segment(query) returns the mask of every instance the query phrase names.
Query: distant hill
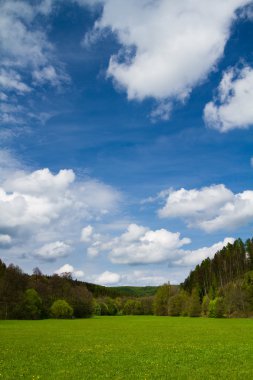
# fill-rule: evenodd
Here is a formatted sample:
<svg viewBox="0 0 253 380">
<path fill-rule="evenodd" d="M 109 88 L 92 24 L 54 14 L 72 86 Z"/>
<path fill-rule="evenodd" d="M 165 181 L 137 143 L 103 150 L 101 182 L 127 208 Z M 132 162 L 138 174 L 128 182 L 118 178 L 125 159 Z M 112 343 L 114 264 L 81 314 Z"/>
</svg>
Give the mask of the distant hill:
<svg viewBox="0 0 253 380">
<path fill-rule="evenodd" d="M 158 288 L 158 286 L 146 286 L 142 287 L 138 286 L 123 286 L 111 287 L 94 284 L 93 283 L 81 282 L 86 285 L 87 289 L 92 293 L 94 297 L 104 297 L 106 296 L 114 298 L 117 297 L 143 297 L 156 295 L 155 294 Z"/>
<path fill-rule="evenodd" d="M 129 286 L 120 286 L 118 287 L 112 287 L 108 288 L 118 293 L 122 296 L 141 297 L 148 296 L 154 296 L 158 288 L 158 286 L 147 286 L 143 287 Z"/>
</svg>

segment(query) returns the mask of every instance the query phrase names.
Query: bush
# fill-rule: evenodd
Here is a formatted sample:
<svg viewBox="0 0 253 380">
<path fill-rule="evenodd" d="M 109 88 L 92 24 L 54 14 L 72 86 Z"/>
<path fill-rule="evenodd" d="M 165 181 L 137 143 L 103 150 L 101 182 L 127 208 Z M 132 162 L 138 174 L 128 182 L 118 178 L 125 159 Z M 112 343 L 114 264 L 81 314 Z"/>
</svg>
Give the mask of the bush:
<svg viewBox="0 0 253 380">
<path fill-rule="evenodd" d="M 95 315 L 101 315 L 101 307 L 99 303 L 94 299 L 93 298 L 92 309 L 92 314 Z"/>
<path fill-rule="evenodd" d="M 168 312 L 169 315 L 172 316 L 183 316 L 187 315 L 187 310 L 188 298 L 187 294 L 183 291 L 180 291 L 180 292 L 173 296 L 169 299 Z"/>
<path fill-rule="evenodd" d="M 52 305 L 50 309 L 51 315 L 52 317 L 57 318 L 71 318 L 73 315 L 73 308 L 64 300 L 56 300 Z"/>
<path fill-rule="evenodd" d="M 104 315 L 109 315 L 109 312 L 108 307 L 106 303 L 102 301 L 99 301 L 100 310 L 100 314 L 103 316 Z"/>
<path fill-rule="evenodd" d="M 209 306 L 209 312 L 208 316 L 211 318 L 222 318 L 224 315 L 224 300 L 222 297 L 218 297 L 213 300 L 210 301 Z"/>
<path fill-rule="evenodd" d="M 126 315 L 140 315 L 141 313 L 141 302 L 133 299 L 128 299 L 125 304 L 123 309 L 123 313 Z"/>
<path fill-rule="evenodd" d="M 177 292 L 176 288 L 172 286 L 168 283 L 169 284 L 165 284 L 158 288 L 154 298 L 154 314 L 156 315 L 167 316 L 168 314 L 168 305 L 170 297 L 172 297 Z"/>
<path fill-rule="evenodd" d="M 202 305 L 202 316 L 203 316 L 207 317 L 209 313 L 209 308 L 210 300 L 208 296 L 209 295 L 205 295 L 203 298 Z"/>
<path fill-rule="evenodd" d="M 116 315 L 118 311 L 117 305 L 115 301 L 111 298 L 110 297 L 106 297 L 104 300 L 107 306 L 108 311 L 108 315 Z"/>
</svg>

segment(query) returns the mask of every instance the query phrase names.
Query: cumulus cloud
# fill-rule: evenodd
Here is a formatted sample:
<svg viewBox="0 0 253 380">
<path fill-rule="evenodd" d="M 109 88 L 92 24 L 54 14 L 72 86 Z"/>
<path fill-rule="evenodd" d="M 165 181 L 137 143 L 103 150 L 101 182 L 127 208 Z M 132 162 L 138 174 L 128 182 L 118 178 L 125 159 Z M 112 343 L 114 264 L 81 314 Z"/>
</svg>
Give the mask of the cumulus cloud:
<svg viewBox="0 0 253 380">
<path fill-rule="evenodd" d="M 97 275 L 90 276 L 90 281 L 103 285 L 124 285 L 135 286 L 137 285 L 142 286 L 157 286 L 168 282 L 168 273 L 165 272 L 159 273 L 153 271 L 145 270 L 132 270 L 128 272 L 124 271 L 119 273 L 107 271 Z M 173 278 L 173 275 L 169 276 Z M 179 282 L 174 282 L 177 283 Z"/>
<path fill-rule="evenodd" d="M 153 116 L 168 119 L 171 107 L 170 100 L 185 101 L 194 87 L 206 78 L 210 71 L 214 69 L 217 62 L 223 55 L 225 45 L 229 37 L 231 25 L 235 18 L 236 10 L 248 4 L 251 0 L 235 0 L 225 1 L 215 0 L 211 2 L 207 0 L 184 0 L 177 2 L 164 0 L 154 1 L 147 0 L 135 1 L 114 0 L 92 1 L 78 0 L 79 4 L 92 4 L 102 3 L 102 16 L 96 21 L 92 35 L 92 40 L 96 31 L 100 36 L 102 31 L 110 30 L 116 35 L 121 47 L 118 54 L 111 56 L 107 73 L 115 81 L 116 85 L 126 90 L 129 99 L 142 100 L 150 97 L 162 102 L 160 107 L 153 111 Z"/>
<path fill-rule="evenodd" d="M 63 170 L 54 176 L 47 168 L 30 173 L 18 172 L 9 177 L 0 188 L 0 208 L 1 212 L 0 221 L 0 227 L 5 228 L 10 228 L 24 226 L 43 225 L 49 224 L 53 220 L 59 217 L 61 212 L 72 203 L 69 195 L 65 192 L 74 179 L 74 174 L 72 170 Z"/>
<path fill-rule="evenodd" d="M 158 212 L 159 216 L 163 218 L 172 217 L 183 217 L 203 215 L 209 215 L 214 212 L 218 208 L 224 205 L 224 203 L 233 199 L 233 193 L 223 185 L 213 185 L 213 186 L 201 188 L 200 190 L 196 189 L 187 190 L 183 188 L 179 190 L 175 191 L 171 190 L 166 200 L 166 204 Z"/>
<path fill-rule="evenodd" d="M 0 234 L 0 245 L 9 245 L 11 242 L 12 241 L 11 236 L 10 236 L 6 234 Z"/>
<path fill-rule="evenodd" d="M 177 254 L 179 249 L 183 246 L 190 243 L 190 239 L 186 238 L 180 238 L 180 233 L 174 233 L 167 230 L 166 229 L 154 230 L 135 224 L 130 224 L 124 233 L 117 237 L 109 238 L 99 235 L 99 239 L 97 235 L 93 235 L 91 244 L 88 249 L 88 254 L 94 256 L 95 256 L 102 252 L 108 252 L 108 256 L 111 262 L 117 264 L 147 264 L 165 262 L 173 259 Z"/>
<path fill-rule="evenodd" d="M 209 127 L 214 128 L 222 132 L 227 132 L 234 129 L 243 129 L 247 128 L 253 124 L 253 109 L 252 105 L 253 101 L 253 71 L 251 67 L 247 66 L 240 70 L 239 69 L 231 68 L 224 73 L 223 77 L 218 89 L 216 98 L 205 106 L 204 113 L 204 120 Z"/>
<path fill-rule="evenodd" d="M 80 243 L 80 233 L 83 225 L 86 221 L 101 219 L 117 210 L 121 197 L 120 193 L 109 186 L 93 179 L 79 180 L 72 169 L 64 169 L 55 174 L 46 168 L 34 171 L 25 168 L 7 151 L 0 151 L 0 236 L 9 235 L 11 240 L 9 246 L 15 252 L 22 248 L 27 253 L 33 254 L 39 258 L 52 260 L 59 257 L 63 257 L 70 252 L 69 247 Z M 70 242 L 62 241 L 62 236 Z"/>
<path fill-rule="evenodd" d="M 213 218 L 201 221 L 198 225 L 207 232 L 212 232 L 221 229 L 235 229 L 253 221 L 253 191 L 248 190 L 241 193 L 235 194 L 233 201 L 225 203 L 223 207 L 218 211 L 216 216 Z"/>
<path fill-rule="evenodd" d="M 75 176 L 73 170 L 61 170 L 56 174 L 51 173 L 50 170 L 47 168 L 28 173 L 24 172 L 17 172 L 12 175 L 4 182 L 4 186 L 7 191 L 14 191 L 29 194 L 42 194 L 49 191 L 58 193 L 60 191 L 66 190 L 70 184 L 74 182 Z"/>
<path fill-rule="evenodd" d="M 34 255 L 39 258 L 43 260 L 50 261 L 54 261 L 59 258 L 66 257 L 69 253 L 71 249 L 70 245 L 69 245 L 64 242 L 60 241 L 56 241 L 56 242 L 49 243 L 44 245 L 40 248 L 36 250 L 35 251 Z"/>
<path fill-rule="evenodd" d="M 234 238 L 226 238 L 221 242 L 216 243 L 209 247 L 204 247 L 194 250 L 186 250 L 181 252 L 182 256 L 179 260 L 175 261 L 175 265 L 185 266 L 190 267 L 192 267 L 200 263 L 205 259 L 208 258 L 212 259 L 217 252 L 219 251 L 228 244 L 233 244 L 235 240 Z"/>
<path fill-rule="evenodd" d="M 116 284 L 120 281 L 121 277 L 118 273 L 114 273 L 109 271 L 106 271 L 102 273 L 94 278 L 96 282 L 97 283 L 103 285 L 109 285 Z"/>
<path fill-rule="evenodd" d="M 96 234 L 91 235 L 89 242 L 85 242 L 98 251 L 97 254 L 103 253 L 107 253 L 110 260 L 113 264 L 128 264 L 132 265 L 149 264 L 155 264 L 166 262 L 172 267 L 185 267 L 192 268 L 207 257 L 212 258 L 216 252 L 220 250 L 229 243 L 233 243 L 235 239 L 227 236 L 224 240 L 209 246 L 191 250 L 187 250 L 182 247 L 192 242 L 187 238 L 180 238 L 180 233 L 173 233 L 164 229 L 153 231 L 146 227 L 134 224 L 130 224 L 124 233 L 116 237 L 100 236 L 98 241 Z M 146 284 L 160 284 L 167 281 L 165 276 L 159 275 L 146 270 L 134 270 L 129 273 L 122 272 L 114 282 L 128 283 L 132 283 L 136 282 Z M 99 276 L 93 279 L 101 283 L 105 283 Z M 104 272 L 103 274 L 110 276 L 111 272 Z"/>
<path fill-rule="evenodd" d="M 0 222 L 0 226 L 13 227 L 27 225 L 45 225 L 58 218 L 66 212 L 71 213 L 77 217 L 78 213 L 82 213 L 82 216 L 88 218 L 94 216 L 104 215 L 112 209 L 119 198 L 119 194 L 108 186 L 97 181 L 91 180 L 80 182 L 75 181 L 75 175 L 73 170 L 61 170 L 56 174 L 51 173 L 49 169 L 42 169 L 29 173 L 20 171 L 12 174 L 5 180 L 0 188 L 0 207 L 1 211 Z M 94 200 L 94 190 L 97 194 Z"/>
<path fill-rule="evenodd" d="M 93 227 L 89 225 L 88 226 L 83 228 L 81 232 L 81 236 L 80 241 L 83 242 L 87 242 L 91 241 L 91 239 L 93 232 Z"/>
<path fill-rule="evenodd" d="M 235 229 L 253 221 L 253 191 L 249 190 L 244 191 L 241 193 L 235 194 L 223 185 L 214 185 L 209 187 L 205 187 L 201 189 L 192 189 L 190 190 L 182 189 L 175 191 L 171 191 L 166 200 L 165 206 L 158 211 L 159 216 L 165 218 L 181 218 L 186 221 L 189 227 L 197 227 L 202 229 L 207 232 L 211 232 L 219 230 L 230 230 Z"/>
<path fill-rule="evenodd" d="M 137 283 L 140 286 L 154 286 L 161 285 L 168 282 L 168 273 L 157 273 L 153 271 L 143 270 L 135 270 L 128 273 L 123 273 L 121 276 L 121 282 L 125 284 L 131 285 L 135 285 L 135 287 Z M 171 273 L 170 275 L 170 279 L 172 277 Z M 173 280 L 169 282 L 173 283 Z"/>
<path fill-rule="evenodd" d="M 85 276 L 83 271 L 74 269 L 75 268 L 71 265 L 69 264 L 65 264 L 62 266 L 57 270 L 53 273 L 60 275 L 67 273 L 70 273 L 73 277 L 78 278 Z"/>
</svg>

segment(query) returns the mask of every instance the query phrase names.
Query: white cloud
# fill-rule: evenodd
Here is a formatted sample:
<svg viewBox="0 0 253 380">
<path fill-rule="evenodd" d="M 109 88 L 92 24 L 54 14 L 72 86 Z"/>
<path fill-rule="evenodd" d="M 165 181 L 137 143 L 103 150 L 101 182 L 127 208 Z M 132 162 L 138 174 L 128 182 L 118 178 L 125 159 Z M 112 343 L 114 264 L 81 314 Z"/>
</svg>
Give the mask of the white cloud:
<svg viewBox="0 0 253 380">
<path fill-rule="evenodd" d="M 39 15 L 41 11 L 40 7 L 33 6 L 27 2 L 10 0 L 2 0 L 0 8 L 0 34 L 2 58 L 4 64 L 18 67 L 21 66 L 25 67 L 29 66 L 34 67 L 38 67 L 47 63 L 48 59 L 48 54 L 51 54 L 52 46 L 48 41 L 45 34 L 41 29 L 37 29 L 33 24 L 34 19 Z"/>
<path fill-rule="evenodd" d="M 48 243 L 44 245 L 40 248 L 36 250 L 35 249 L 34 255 L 39 258 L 43 260 L 50 261 L 54 261 L 59 258 L 65 257 L 70 253 L 71 249 L 70 245 L 69 245 L 64 242 L 60 241 L 55 241 L 57 242 Z"/>
<path fill-rule="evenodd" d="M 240 18 L 252 21 L 253 19 L 253 3 L 251 2 L 248 6 L 244 7 L 239 13 L 239 16 Z"/>
<path fill-rule="evenodd" d="M 224 203 L 233 199 L 233 193 L 229 190 L 223 185 L 213 185 L 213 186 L 201 188 L 200 190 L 196 189 L 187 190 L 183 188 L 179 189 L 181 190 L 173 191 L 171 190 L 166 200 L 165 206 L 158 211 L 159 216 L 163 218 L 172 217 L 184 217 L 202 215 L 209 215 L 214 212 L 221 206 L 225 204 Z"/>
<path fill-rule="evenodd" d="M 0 85 L 1 89 L 10 90 L 15 90 L 19 93 L 26 93 L 31 91 L 31 88 L 28 86 L 23 82 L 22 83 L 21 77 L 18 73 L 12 70 L 6 71 L 8 70 L 3 69 L 1 70 L 0 71 Z"/>
<path fill-rule="evenodd" d="M 6 102 L 2 102 L 0 105 L 0 120 L 2 124 L 7 124 L 20 125 L 24 124 L 24 119 L 25 113 L 26 111 L 24 107 L 16 104 L 17 103 Z"/>
<path fill-rule="evenodd" d="M 153 271 L 145 270 L 132 270 L 128 272 L 115 273 L 115 272 L 106 271 L 98 275 L 93 275 L 89 277 L 89 281 L 103 285 L 119 285 L 140 286 L 155 286 L 163 284 L 168 282 L 168 277 L 174 277 L 165 272 L 159 273 Z M 175 283 L 179 283 L 176 280 Z M 174 281 L 171 282 L 174 283 Z"/>
<path fill-rule="evenodd" d="M 252 105 L 253 101 L 253 71 L 251 67 L 247 66 L 240 70 L 234 68 L 230 69 L 224 73 L 223 77 L 218 89 L 217 97 L 214 101 L 210 102 L 205 106 L 204 113 L 204 118 L 207 125 L 220 131 L 221 132 L 226 132 L 237 128 L 239 129 L 243 129 L 247 128 L 253 124 L 253 109 Z"/>
<path fill-rule="evenodd" d="M 136 286 L 137 283 L 140 286 L 154 286 L 161 285 L 168 282 L 168 278 L 172 276 L 167 273 L 157 273 L 153 271 L 141 270 L 134 270 L 129 273 L 125 273 L 121 275 L 121 283 Z"/>
<path fill-rule="evenodd" d="M 102 183 L 92 180 L 80 182 L 75 181 L 75 173 L 71 170 L 61 170 L 55 175 L 50 172 L 49 169 L 42 169 L 29 173 L 21 171 L 13 173 L 9 178 L 5 180 L 0 188 L 0 208 L 1 212 L 0 219 L 0 226 L 13 227 L 38 224 L 39 225 L 45 225 L 60 217 L 64 217 L 66 212 L 76 218 L 88 218 L 102 216 L 114 208 L 120 197 L 118 193 L 108 186 Z"/>
<path fill-rule="evenodd" d="M 83 242 L 89 242 L 91 239 L 93 232 L 93 227 L 89 225 L 88 226 L 83 228 L 81 232 L 81 236 L 80 241 Z"/>
<path fill-rule="evenodd" d="M 253 191 L 249 190 L 244 191 L 241 193 L 235 194 L 223 185 L 212 185 L 214 186 L 188 190 L 182 189 L 175 191 L 171 191 L 167 198 L 166 203 L 158 212 L 159 216 L 165 218 L 181 218 L 187 223 L 188 227 L 197 227 L 202 229 L 207 232 L 211 232 L 219 230 L 230 230 L 238 228 L 253 221 Z"/>
<path fill-rule="evenodd" d="M 182 247 L 192 242 L 187 238 L 180 239 L 180 234 L 171 232 L 164 229 L 153 231 L 145 227 L 134 224 L 128 226 L 127 231 L 117 237 L 99 236 L 99 241 L 96 234 L 92 235 L 88 244 L 95 250 L 97 255 L 101 253 L 108 253 L 109 258 L 113 264 L 128 264 L 132 265 L 151 264 L 167 262 L 173 268 L 186 267 L 191 268 L 200 263 L 208 257 L 211 258 L 220 250 L 229 243 L 233 243 L 235 239 L 230 236 L 221 241 L 210 246 L 202 247 L 198 249 L 191 250 L 187 250 Z M 168 277 L 164 274 L 163 275 L 140 269 L 129 272 L 124 272 L 119 275 L 117 282 L 133 284 L 135 283 L 144 284 L 160 284 L 168 281 Z M 95 276 L 91 281 L 106 282 Z M 109 276 L 110 272 L 104 272 Z"/>
<path fill-rule="evenodd" d="M 38 86 L 48 84 L 56 87 L 60 87 L 62 83 L 66 83 L 70 80 L 68 76 L 64 71 L 63 66 L 55 57 L 54 48 L 47 36 L 47 29 L 44 24 L 45 18 L 49 16 L 52 11 L 54 0 L 39 0 L 32 4 L 31 2 L 19 0 L 1 0 L 0 6 L 0 86 L 4 91 L 6 98 L 1 100 L 8 101 L 7 105 L 11 106 L 15 106 L 17 101 L 17 95 L 26 95 L 32 91 L 38 92 Z M 13 111 L 10 108 L 8 113 L 0 109 L 0 121 L 4 124 L 21 124 L 30 117 L 30 111 L 31 105 L 29 105 L 25 111 L 17 114 L 17 109 Z"/>
<path fill-rule="evenodd" d="M 22 167 L 24 167 L 24 164 L 20 162 L 10 150 L 6 149 L 0 149 L 0 166 L 1 180 L 5 180 L 10 174 L 15 172 L 19 170 L 21 170 Z M 2 175 L 3 171 L 3 169 L 5 170 L 5 174 L 4 176 Z"/>
<path fill-rule="evenodd" d="M 69 76 L 67 75 L 63 72 L 57 72 L 55 68 L 51 65 L 48 65 L 39 70 L 35 70 L 32 74 L 35 83 L 38 84 L 50 83 L 52 85 L 56 87 L 60 87 L 62 83 L 63 82 L 68 83 L 70 80 Z"/>
<path fill-rule="evenodd" d="M 5 228 L 9 228 L 24 226 L 45 225 L 49 224 L 52 220 L 57 219 L 65 208 L 73 206 L 72 199 L 67 193 L 67 189 L 74 179 L 74 174 L 72 170 L 63 170 L 54 176 L 47 168 L 30 173 L 18 172 L 9 177 L 0 188 L 0 208 L 1 212 L 0 221 L 0 227 Z"/>
<path fill-rule="evenodd" d="M 165 121 L 170 119 L 172 108 L 172 104 L 169 102 L 160 102 L 152 111 L 150 114 L 151 120 L 155 121 L 158 119 L 165 120 Z"/>
<path fill-rule="evenodd" d="M 223 55 L 225 45 L 229 37 L 231 24 L 235 19 L 235 10 L 251 2 L 250 0 L 235 0 L 225 1 L 215 0 L 211 2 L 207 0 L 182 0 L 178 2 L 165 0 L 154 1 L 146 0 L 120 0 L 86 1 L 78 0 L 79 4 L 94 4 L 101 3 L 103 7 L 101 18 L 96 21 L 92 35 L 94 40 L 94 32 L 100 33 L 109 29 L 116 35 L 121 46 L 119 53 L 111 57 L 108 69 L 108 75 L 114 79 L 116 85 L 126 90 L 129 99 L 141 100 L 151 97 L 161 102 L 162 106 L 155 111 L 155 116 L 161 116 L 168 119 L 171 105 L 163 100 L 175 100 L 184 101 L 189 95 L 192 89 L 207 77 L 210 71 L 214 69 L 217 62 Z M 169 104 L 169 109 L 163 106 Z"/>
<path fill-rule="evenodd" d="M 175 261 L 175 265 L 181 265 L 185 266 L 192 267 L 200 263 L 207 258 L 208 258 L 212 259 L 216 253 L 222 249 L 223 247 L 227 246 L 228 243 L 233 244 L 235 240 L 234 238 L 225 238 L 224 241 L 216 243 L 209 247 L 203 247 L 195 250 L 191 250 L 187 251 L 187 250 L 181 252 L 182 256 L 179 260 Z"/>
<path fill-rule="evenodd" d="M 0 245 L 8 245 L 10 244 L 12 240 L 10 236 L 6 234 L 0 234 Z"/>
<path fill-rule="evenodd" d="M 180 238 L 180 233 L 174 233 L 165 229 L 155 230 L 151 230 L 148 228 L 134 224 L 130 224 L 127 229 L 122 235 L 113 238 L 109 238 L 99 235 L 98 239 L 96 235 L 93 236 L 92 241 L 88 249 L 88 254 L 91 256 L 95 256 L 102 252 L 108 252 L 108 256 L 112 263 L 119 264 L 145 264 L 158 263 L 172 260 L 177 254 L 179 249 L 183 246 L 190 243 L 190 239 L 186 238 Z"/>
<path fill-rule="evenodd" d="M 244 225 L 253 221 L 253 191 L 248 190 L 241 193 L 235 194 L 233 201 L 225 203 L 223 207 L 218 210 L 217 215 L 213 218 L 201 221 L 199 224 L 200 228 L 204 229 L 205 231 L 210 232 L 216 231 L 222 229 L 232 230 Z"/>
<path fill-rule="evenodd" d="M 64 265 L 59 268 L 59 269 L 54 272 L 56 274 L 61 275 L 65 273 L 69 273 L 74 277 L 79 278 L 84 276 L 84 272 L 80 270 L 75 270 L 73 266 L 69 264 L 64 264 Z"/>
<path fill-rule="evenodd" d="M 121 278 L 119 274 L 118 273 L 114 273 L 109 271 L 106 271 L 99 275 L 94 278 L 96 283 L 104 285 L 108 285 L 117 284 L 120 280 Z"/>
<path fill-rule="evenodd" d="M 45 259 L 64 255 L 66 246 L 57 244 L 62 241 L 62 236 L 74 246 L 80 244 L 80 233 L 83 225 L 92 220 L 101 220 L 105 217 L 109 218 L 111 213 L 116 212 L 121 198 L 121 194 L 109 186 L 93 179 L 79 180 L 71 169 L 64 169 L 55 174 L 48 169 L 32 171 L 25 167 L 8 151 L 0 151 L 0 235 L 8 235 L 12 238 L 8 248 L 14 253 L 23 252 L 32 255 L 34 254 Z"/>
<path fill-rule="evenodd" d="M 74 182 L 75 176 L 73 170 L 61 170 L 55 175 L 51 173 L 49 169 L 46 168 L 29 173 L 23 172 L 17 172 L 7 179 L 4 183 L 4 188 L 8 191 L 14 191 L 23 193 L 28 194 L 42 194 L 46 192 L 56 192 L 63 191 L 67 189 L 70 184 Z"/>
</svg>

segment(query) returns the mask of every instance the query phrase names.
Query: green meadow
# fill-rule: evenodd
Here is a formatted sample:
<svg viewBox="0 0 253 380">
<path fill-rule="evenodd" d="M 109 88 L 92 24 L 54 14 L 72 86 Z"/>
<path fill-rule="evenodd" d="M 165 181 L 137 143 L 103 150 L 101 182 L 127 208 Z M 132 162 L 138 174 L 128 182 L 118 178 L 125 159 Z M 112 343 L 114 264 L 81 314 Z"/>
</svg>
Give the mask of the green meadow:
<svg viewBox="0 0 253 380">
<path fill-rule="evenodd" d="M 19 379 L 70 380 L 105 379 L 253 379 L 253 319 L 219 319 L 158 317 L 152 316 L 123 316 L 121 317 L 98 317 L 89 319 L 73 320 L 7 321 L 0 321 L 0 379 L 13 380 Z"/>
</svg>

